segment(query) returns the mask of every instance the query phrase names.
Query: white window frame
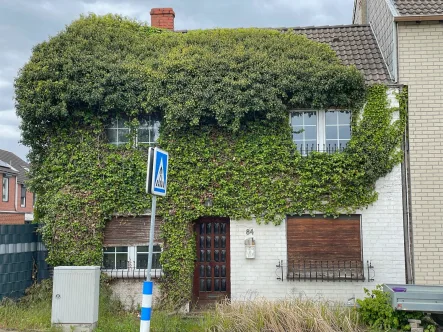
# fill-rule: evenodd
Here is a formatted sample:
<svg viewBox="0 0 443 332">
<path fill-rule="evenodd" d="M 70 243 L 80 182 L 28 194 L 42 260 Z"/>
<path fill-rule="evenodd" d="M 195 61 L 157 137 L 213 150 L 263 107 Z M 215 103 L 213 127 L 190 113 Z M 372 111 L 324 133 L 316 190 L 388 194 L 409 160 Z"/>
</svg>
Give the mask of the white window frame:
<svg viewBox="0 0 443 332">
<path fill-rule="evenodd" d="M 26 192 L 27 192 L 26 188 L 24 184 L 21 184 L 20 189 L 20 206 L 22 207 L 26 207 Z M 25 196 L 22 196 L 23 192 L 23 190 L 25 190 L 24 195 Z M 22 201 L 23 199 L 23 203 Z"/>
<path fill-rule="evenodd" d="M 316 127 L 317 129 L 317 146 L 315 150 L 316 151 L 326 152 L 326 111 L 345 111 L 350 112 L 350 110 L 340 109 L 315 110 L 311 109 L 295 109 L 290 111 L 289 120 L 291 128 L 293 128 L 292 123 L 292 113 L 314 112 L 316 113 L 317 121 Z M 350 123 L 352 121 L 351 117 Z M 325 147 L 324 149 L 321 147 Z M 351 135 L 352 138 L 352 132 Z M 302 154 L 305 155 L 307 154 Z M 352 113 L 351 116 L 352 117 Z"/>
<path fill-rule="evenodd" d="M 160 125 L 160 121 L 153 115 L 150 114 L 140 121 L 140 126 L 136 129 L 135 140 L 134 144 L 136 148 L 140 144 L 155 145 L 157 141 Z M 117 141 L 111 142 L 108 143 L 118 146 L 123 145 L 130 143 L 130 141 L 126 142 L 119 142 L 119 130 L 123 130 L 128 131 L 128 134 L 131 135 L 131 128 L 124 124 L 130 120 L 123 118 L 116 117 L 118 118 L 113 119 L 111 126 L 106 128 L 106 130 L 111 130 L 116 131 L 116 137 Z M 149 141 L 139 141 L 138 129 L 147 129 L 149 133 Z M 150 130 L 154 130 L 154 136 L 155 137 L 151 138 Z M 108 139 L 109 141 L 109 134 Z M 146 125 L 143 124 L 146 123 Z"/>
<path fill-rule="evenodd" d="M 114 248 L 114 252 L 105 252 L 103 249 L 103 263 L 104 261 L 105 255 L 108 256 L 114 255 L 114 267 L 108 270 L 128 270 L 126 269 L 130 267 L 129 248 L 131 247 L 125 246 L 109 246 L 111 247 L 107 247 L 107 249 L 112 248 Z M 118 267 L 117 254 L 126 254 L 126 263 L 127 268 L 125 269 L 119 269 Z M 126 252 L 122 251 L 117 251 L 117 249 L 115 249 L 119 247 L 126 247 L 127 249 L 127 251 Z"/>
<path fill-rule="evenodd" d="M 2 201 L 5 202 L 9 202 L 9 177 L 6 176 L 6 174 L 3 174 L 2 179 Z"/>
<path fill-rule="evenodd" d="M 116 268 L 112 269 L 108 269 L 104 268 L 101 270 L 110 276 L 122 277 L 122 272 L 124 278 L 139 278 L 145 276 L 148 268 L 142 268 L 136 267 L 137 258 L 137 245 L 130 246 L 126 246 L 120 245 L 122 246 L 110 246 L 106 248 L 126 247 L 128 248 L 127 255 L 127 269 L 118 269 Z M 151 277 L 160 276 L 162 272 L 161 268 L 157 269 L 151 269 Z M 163 253 L 163 247 L 161 243 L 154 243 L 154 245 L 159 245 L 161 250 L 158 252 L 153 253 Z M 149 246 L 149 244 L 140 244 L 139 246 Z M 103 262 L 105 253 L 106 254 L 103 249 Z"/>
</svg>

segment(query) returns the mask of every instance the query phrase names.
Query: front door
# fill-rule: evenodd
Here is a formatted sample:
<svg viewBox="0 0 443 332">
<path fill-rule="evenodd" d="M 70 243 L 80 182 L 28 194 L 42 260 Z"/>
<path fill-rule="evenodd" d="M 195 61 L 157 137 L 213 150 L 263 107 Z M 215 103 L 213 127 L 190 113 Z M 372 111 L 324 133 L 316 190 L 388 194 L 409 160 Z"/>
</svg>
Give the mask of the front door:
<svg viewBox="0 0 443 332">
<path fill-rule="evenodd" d="M 230 298 L 230 245 L 229 240 L 230 236 L 229 229 L 229 218 L 215 217 L 205 217 L 198 220 L 195 225 L 195 229 L 197 244 L 197 260 L 195 264 L 193 291 L 194 303 L 198 306 L 203 306 L 214 303 L 225 298 Z"/>
</svg>

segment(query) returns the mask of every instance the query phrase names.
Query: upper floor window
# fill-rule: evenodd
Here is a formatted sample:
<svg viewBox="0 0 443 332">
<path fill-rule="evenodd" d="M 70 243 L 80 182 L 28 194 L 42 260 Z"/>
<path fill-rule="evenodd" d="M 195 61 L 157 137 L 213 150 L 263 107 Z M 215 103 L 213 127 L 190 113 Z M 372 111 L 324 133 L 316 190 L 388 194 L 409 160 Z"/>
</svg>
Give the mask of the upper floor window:
<svg viewBox="0 0 443 332">
<path fill-rule="evenodd" d="M 351 112 L 344 110 L 319 110 L 317 111 L 308 110 L 304 111 L 293 111 L 291 114 L 291 123 L 293 134 L 293 140 L 302 155 L 306 155 L 310 152 L 315 151 L 330 152 L 342 151 L 346 148 L 351 136 Z"/>
<path fill-rule="evenodd" d="M 136 129 L 135 142 L 134 142 L 137 147 L 139 143 L 147 144 L 153 144 L 157 141 L 159 134 L 160 121 L 158 117 L 153 115 L 149 115 L 140 121 L 140 126 Z M 129 142 L 130 138 L 130 129 L 126 122 L 129 120 L 122 118 L 117 118 L 112 121 L 110 126 L 106 130 L 109 143 L 116 145 L 123 145 Z"/>
<path fill-rule="evenodd" d="M 6 177 L 4 173 L 2 179 L 2 201 L 4 202 L 8 202 L 9 200 L 9 178 Z"/>
<path fill-rule="evenodd" d="M 26 189 L 25 185 L 21 184 L 21 192 L 20 201 L 21 207 L 26 207 Z"/>
</svg>

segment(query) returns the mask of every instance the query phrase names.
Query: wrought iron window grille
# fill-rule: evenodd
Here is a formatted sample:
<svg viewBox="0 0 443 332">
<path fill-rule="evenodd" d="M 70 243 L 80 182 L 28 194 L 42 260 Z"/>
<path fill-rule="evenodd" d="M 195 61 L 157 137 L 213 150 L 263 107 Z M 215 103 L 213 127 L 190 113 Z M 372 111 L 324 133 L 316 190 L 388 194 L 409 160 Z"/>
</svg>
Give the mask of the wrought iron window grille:
<svg viewBox="0 0 443 332">
<path fill-rule="evenodd" d="M 147 275 L 147 268 L 148 260 L 139 260 L 137 263 L 138 267 L 136 268 L 134 261 L 128 260 L 121 260 L 116 262 L 115 267 L 113 264 L 105 265 L 101 267 L 101 271 L 105 273 L 113 279 L 146 279 Z M 163 274 L 162 268 L 158 259 L 153 256 L 152 268 L 151 273 L 151 278 L 160 278 Z"/>
<path fill-rule="evenodd" d="M 328 260 L 324 261 L 314 260 L 295 260 L 287 262 L 287 264 L 280 260 L 276 266 L 276 271 L 277 279 L 283 281 L 286 275 L 286 280 L 291 281 L 336 281 L 340 282 L 345 281 L 374 281 L 374 267 L 370 261 L 367 261 L 366 267 L 367 269 L 367 278 L 364 273 L 365 267 L 363 261 L 347 260 Z"/>
</svg>

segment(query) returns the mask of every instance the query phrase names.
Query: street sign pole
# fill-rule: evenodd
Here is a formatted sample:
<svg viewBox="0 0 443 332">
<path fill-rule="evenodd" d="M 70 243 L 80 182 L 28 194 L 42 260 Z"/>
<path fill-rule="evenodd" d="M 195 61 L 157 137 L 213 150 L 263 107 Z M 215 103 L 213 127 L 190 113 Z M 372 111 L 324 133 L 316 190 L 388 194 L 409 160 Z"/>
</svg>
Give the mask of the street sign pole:
<svg viewBox="0 0 443 332">
<path fill-rule="evenodd" d="M 167 152 L 157 148 L 149 148 L 147 168 L 146 193 L 151 194 L 152 201 L 149 243 L 149 248 L 147 272 L 146 280 L 143 284 L 143 292 L 141 312 L 140 332 L 150 332 L 150 322 L 152 310 L 152 303 L 153 283 L 151 280 L 151 274 L 153 254 L 153 248 L 155 228 L 156 204 L 156 199 L 157 195 L 162 196 L 166 195 L 168 160 L 169 157 Z"/>
<path fill-rule="evenodd" d="M 156 195 L 152 195 L 151 220 L 150 226 L 149 247 L 148 263 L 147 270 L 147 274 L 146 281 L 151 281 L 151 273 L 152 265 L 153 251 L 154 233 L 155 225 L 156 205 Z"/>
</svg>

